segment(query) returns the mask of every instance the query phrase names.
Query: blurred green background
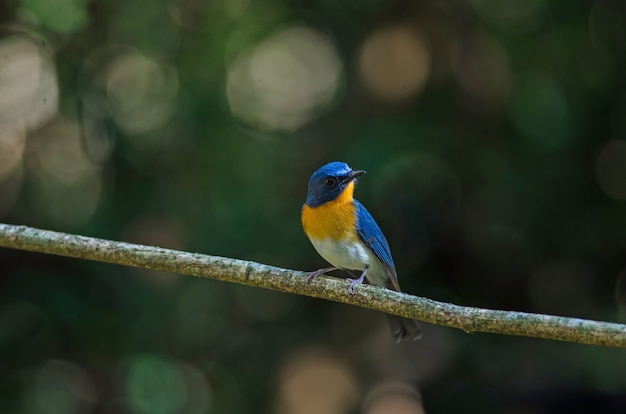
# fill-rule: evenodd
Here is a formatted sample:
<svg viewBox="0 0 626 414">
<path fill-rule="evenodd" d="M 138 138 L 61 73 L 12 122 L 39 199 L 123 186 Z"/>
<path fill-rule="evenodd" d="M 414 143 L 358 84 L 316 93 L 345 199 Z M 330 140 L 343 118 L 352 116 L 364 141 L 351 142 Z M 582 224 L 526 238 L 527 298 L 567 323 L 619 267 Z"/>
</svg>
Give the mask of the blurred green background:
<svg viewBox="0 0 626 414">
<path fill-rule="evenodd" d="M 0 221 L 92 236 L 245 259 L 303 271 L 325 266 L 302 232 L 299 215 L 310 173 L 328 161 L 340 160 L 369 173 L 360 180 L 356 194 L 378 220 L 390 243 L 405 292 L 465 305 L 626 322 L 626 8 L 621 0 L 330 1 L 253 0 L 15 0 L 0 3 Z M 421 342 L 395 345 L 380 314 L 334 303 L 213 281 L 2 249 L 0 253 L 0 412 L 5 413 L 376 413 L 622 413 L 626 411 L 626 352 L 620 350 L 497 335 L 472 334 L 426 324 Z"/>
</svg>

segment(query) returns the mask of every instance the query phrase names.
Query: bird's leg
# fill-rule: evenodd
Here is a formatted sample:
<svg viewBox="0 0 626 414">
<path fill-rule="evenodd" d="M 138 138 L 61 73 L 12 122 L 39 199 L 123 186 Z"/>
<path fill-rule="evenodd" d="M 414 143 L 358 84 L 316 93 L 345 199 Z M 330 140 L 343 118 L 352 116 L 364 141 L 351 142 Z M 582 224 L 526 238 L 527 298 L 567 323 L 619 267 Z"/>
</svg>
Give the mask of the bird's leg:
<svg viewBox="0 0 626 414">
<path fill-rule="evenodd" d="M 334 267 L 327 267 L 329 268 L 324 268 L 309 272 L 305 273 L 305 283 L 307 283 L 312 279 L 317 277 L 323 274 L 334 270 L 338 270 L 340 268 Z"/>
<path fill-rule="evenodd" d="M 351 282 L 351 283 L 348 289 L 348 293 L 351 295 L 355 295 L 354 288 L 355 287 L 363 283 L 364 281 L 370 265 L 366 265 L 361 275 L 358 279 L 354 279 L 348 278 L 346 279 Z"/>
</svg>

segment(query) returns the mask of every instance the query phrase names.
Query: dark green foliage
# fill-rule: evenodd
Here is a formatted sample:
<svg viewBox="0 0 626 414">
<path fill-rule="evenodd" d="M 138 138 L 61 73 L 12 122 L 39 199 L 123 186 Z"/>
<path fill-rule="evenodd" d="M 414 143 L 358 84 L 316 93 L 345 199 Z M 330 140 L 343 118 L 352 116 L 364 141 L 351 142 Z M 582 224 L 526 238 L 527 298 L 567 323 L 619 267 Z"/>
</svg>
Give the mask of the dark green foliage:
<svg viewBox="0 0 626 414">
<path fill-rule="evenodd" d="M 328 161 L 339 160 L 366 171 L 355 193 L 376 219 L 388 239 L 403 289 L 412 294 L 464 305 L 625 322 L 626 305 L 626 13 L 621 1 L 317 1 L 153 1 L 21 0 L 0 4 L 0 221 L 254 261 L 309 271 L 324 266 L 300 228 L 299 215 L 310 173 Z M 345 399 L 336 412 L 354 410 L 373 386 L 389 379 L 403 380 L 420 390 L 428 412 L 568 412 L 586 406 L 589 412 L 620 413 L 626 405 L 626 356 L 622 350 L 461 332 L 426 326 L 422 342 L 396 347 L 388 337 L 382 316 L 342 305 L 230 284 L 4 250 L 0 252 L 0 406 L 3 412 L 56 413 L 107 412 L 188 413 L 288 412 L 284 387 L 312 353 L 351 373 L 354 382 L 334 377 Z"/>
</svg>

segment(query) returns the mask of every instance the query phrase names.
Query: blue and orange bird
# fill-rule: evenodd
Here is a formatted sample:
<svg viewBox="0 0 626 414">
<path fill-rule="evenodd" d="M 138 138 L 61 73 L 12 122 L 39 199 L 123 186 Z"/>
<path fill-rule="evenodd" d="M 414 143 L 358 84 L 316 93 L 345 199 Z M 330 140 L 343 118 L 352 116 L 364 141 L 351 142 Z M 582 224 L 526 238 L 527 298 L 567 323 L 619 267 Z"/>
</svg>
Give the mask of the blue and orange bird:
<svg viewBox="0 0 626 414">
<path fill-rule="evenodd" d="M 400 291 L 397 274 L 388 243 L 381 230 L 367 209 L 357 200 L 353 198 L 356 179 L 366 172 L 361 170 L 352 170 L 345 162 L 331 162 L 318 169 L 310 178 L 306 201 L 302 209 L 301 217 L 304 230 L 317 252 L 333 266 L 308 273 L 307 280 L 333 270 L 361 271 L 359 279 L 348 279 L 351 283 L 347 292 L 354 295 L 354 288 L 360 284 L 367 278 L 368 282 L 374 285 L 386 287 L 396 291 Z M 421 337 L 419 323 L 411 319 L 388 315 L 393 336 L 398 342 L 410 339 L 415 341 Z"/>
</svg>

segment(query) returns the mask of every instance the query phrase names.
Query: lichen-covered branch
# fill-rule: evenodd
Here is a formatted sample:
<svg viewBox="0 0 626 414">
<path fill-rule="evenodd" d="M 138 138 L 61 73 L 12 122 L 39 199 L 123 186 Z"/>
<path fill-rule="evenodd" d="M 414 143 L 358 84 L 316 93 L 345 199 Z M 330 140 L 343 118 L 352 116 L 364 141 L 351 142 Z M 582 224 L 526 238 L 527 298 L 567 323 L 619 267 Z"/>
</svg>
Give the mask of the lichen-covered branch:
<svg viewBox="0 0 626 414">
<path fill-rule="evenodd" d="M 580 319 L 537 314 L 466 307 L 427 299 L 368 285 L 362 285 L 356 288 L 356 295 L 347 295 L 348 282 L 330 277 L 321 277 L 305 284 L 304 272 L 274 267 L 253 262 L 99 239 L 0 223 L 0 247 L 4 247 L 84 259 L 214 279 L 320 298 L 420 320 L 429 323 L 462 329 L 467 332 L 485 332 L 533 337 L 571 342 L 626 348 L 626 325 Z"/>
</svg>

